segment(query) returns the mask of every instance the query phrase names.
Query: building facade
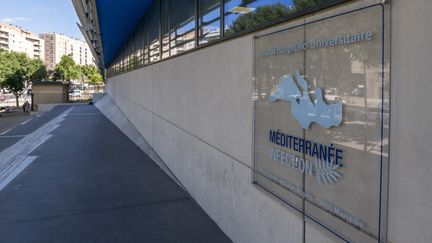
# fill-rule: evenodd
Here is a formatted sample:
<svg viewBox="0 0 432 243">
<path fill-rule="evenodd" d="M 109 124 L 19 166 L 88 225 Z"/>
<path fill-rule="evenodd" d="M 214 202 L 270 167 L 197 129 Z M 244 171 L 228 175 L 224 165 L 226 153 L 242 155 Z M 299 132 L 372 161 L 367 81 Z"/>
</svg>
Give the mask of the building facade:
<svg viewBox="0 0 432 243">
<path fill-rule="evenodd" d="M 11 51 L 26 53 L 29 57 L 34 58 L 44 59 L 44 41 L 36 35 L 20 27 L 16 26 L 6 23 L 0 23 L 0 49 Z"/>
<path fill-rule="evenodd" d="M 43 38 L 45 45 L 45 53 L 44 57 L 45 63 L 47 70 L 52 71 L 54 70 L 56 65 L 60 62 L 62 56 L 66 55 L 70 55 L 77 64 L 82 65 L 95 65 L 93 55 L 87 43 L 78 39 L 68 37 L 63 34 L 53 33 L 43 33 L 39 35 L 42 40 Z"/>
<path fill-rule="evenodd" d="M 431 48 L 432 2 L 428 0 L 383 0 L 245 1 L 193 0 L 115 1 L 74 1 L 74 5 L 83 26 L 83 32 L 107 73 L 106 98 L 114 102 L 194 199 L 234 242 L 248 243 L 275 242 L 390 242 L 394 243 L 417 242 L 428 243 L 432 237 L 431 178 L 432 136 L 431 109 L 432 75 Z"/>
</svg>

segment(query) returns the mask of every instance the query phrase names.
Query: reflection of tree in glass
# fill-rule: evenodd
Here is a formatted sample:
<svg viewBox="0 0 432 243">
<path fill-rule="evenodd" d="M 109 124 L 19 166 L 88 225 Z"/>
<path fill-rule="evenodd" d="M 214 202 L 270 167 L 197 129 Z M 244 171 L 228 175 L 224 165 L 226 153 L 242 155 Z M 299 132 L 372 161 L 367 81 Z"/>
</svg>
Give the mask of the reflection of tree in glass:
<svg viewBox="0 0 432 243">
<path fill-rule="evenodd" d="M 250 29 L 261 24 L 283 17 L 290 13 L 292 10 L 285 6 L 281 4 L 277 4 L 273 5 L 263 6 L 257 8 L 254 12 L 240 16 L 233 22 L 231 28 L 226 30 L 226 34 L 231 34 L 245 30 Z"/>
<path fill-rule="evenodd" d="M 270 5 L 266 5 L 258 7 L 255 11 L 241 16 L 236 19 L 232 24 L 229 29 L 226 30 L 226 34 L 231 34 L 252 28 L 258 26 L 267 22 L 273 21 L 284 17 L 294 12 L 313 7 L 318 5 L 321 0 L 293 0 L 293 7 L 290 7 L 281 3 Z M 245 7 L 249 4 L 255 1 L 251 0 L 242 0 L 240 7 Z"/>
<path fill-rule="evenodd" d="M 255 0 L 242 0 L 240 5 L 238 6 L 245 7 L 249 4 L 253 2 L 255 2 Z"/>
<path fill-rule="evenodd" d="M 293 2 L 296 10 L 298 11 L 301 10 L 317 6 L 321 1 L 322 0 L 294 0 Z"/>
</svg>

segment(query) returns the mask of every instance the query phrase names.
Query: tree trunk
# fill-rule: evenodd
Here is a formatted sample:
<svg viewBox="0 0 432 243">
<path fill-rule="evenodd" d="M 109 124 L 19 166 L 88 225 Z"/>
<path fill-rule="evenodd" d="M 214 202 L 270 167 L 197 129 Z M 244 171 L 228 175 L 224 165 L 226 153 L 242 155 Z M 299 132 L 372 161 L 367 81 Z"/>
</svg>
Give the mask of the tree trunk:
<svg viewBox="0 0 432 243">
<path fill-rule="evenodd" d="M 19 108 L 19 96 L 15 94 L 16 102 L 16 107 Z"/>
</svg>

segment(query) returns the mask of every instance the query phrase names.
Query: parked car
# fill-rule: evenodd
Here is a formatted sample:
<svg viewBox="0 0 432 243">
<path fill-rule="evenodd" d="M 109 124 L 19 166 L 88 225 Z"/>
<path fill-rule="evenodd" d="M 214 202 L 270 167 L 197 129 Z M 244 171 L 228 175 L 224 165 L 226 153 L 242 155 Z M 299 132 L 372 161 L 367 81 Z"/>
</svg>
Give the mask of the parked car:
<svg viewBox="0 0 432 243">
<path fill-rule="evenodd" d="M 70 96 L 75 97 L 82 95 L 81 94 L 81 90 L 73 90 L 70 94 Z"/>
<path fill-rule="evenodd" d="M 0 101 L 5 101 L 6 100 L 6 96 L 2 95 L 0 95 Z"/>
</svg>

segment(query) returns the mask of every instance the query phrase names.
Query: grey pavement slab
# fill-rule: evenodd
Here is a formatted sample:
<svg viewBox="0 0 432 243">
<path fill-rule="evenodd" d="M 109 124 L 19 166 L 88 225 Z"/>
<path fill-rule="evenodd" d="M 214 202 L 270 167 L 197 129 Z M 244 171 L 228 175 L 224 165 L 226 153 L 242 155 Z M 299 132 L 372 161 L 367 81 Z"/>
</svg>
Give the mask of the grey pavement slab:
<svg viewBox="0 0 432 243">
<path fill-rule="evenodd" d="M 63 106 L 58 106 L 54 107 L 51 111 L 47 112 L 40 113 L 39 115 L 31 116 L 21 116 L 21 119 L 15 119 L 13 124 L 9 124 L 8 128 L 10 128 L 10 131 L 5 130 L 0 136 L 0 151 L 1 151 L 19 141 L 24 136 L 29 134 L 33 132 L 72 106 L 66 105 Z M 25 125 L 20 123 L 25 122 Z M 3 117 L 0 120 L 2 122 Z"/>
<path fill-rule="evenodd" d="M 54 107 L 51 111 L 41 113 L 40 116 L 35 116 L 30 120 L 26 123 L 24 125 L 20 125 L 16 127 L 12 130 L 5 134 L 9 136 L 14 135 L 26 135 L 34 131 L 52 119 L 71 107 L 72 106 L 66 105 L 63 106 L 58 106 Z"/>
<path fill-rule="evenodd" d="M 0 192 L 0 242 L 168 242 L 231 242 L 227 237 L 196 203 L 144 153 L 104 116 L 93 106 L 76 106 L 57 129 L 52 132 L 53 137 L 32 152 L 31 156 L 38 156 L 30 165 Z M 62 106 L 44 114 L 46 119 L 52 118 L 64 111 Z"/>
<path fill-rule="evenodd" d="M 0 134 L 1 134 L 7 130 L 16 126 L 22 122 L 30 118 L 30 116 L 22 111 L 23 110 L 19 110 L 17 111 L 16 111 L 8 113 L 0 113 Z"/>
<path fill-rule="evenodd" d="M 22 139 L 22 137 L 6 136 L 0 136 L 0 151 L 1 151 L 6 148 L 14 144 L 21 139 Z"/>
</svg>

